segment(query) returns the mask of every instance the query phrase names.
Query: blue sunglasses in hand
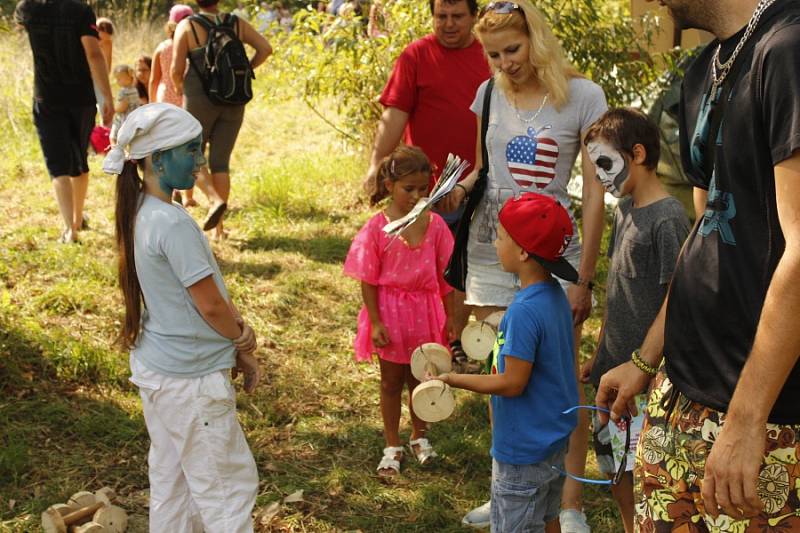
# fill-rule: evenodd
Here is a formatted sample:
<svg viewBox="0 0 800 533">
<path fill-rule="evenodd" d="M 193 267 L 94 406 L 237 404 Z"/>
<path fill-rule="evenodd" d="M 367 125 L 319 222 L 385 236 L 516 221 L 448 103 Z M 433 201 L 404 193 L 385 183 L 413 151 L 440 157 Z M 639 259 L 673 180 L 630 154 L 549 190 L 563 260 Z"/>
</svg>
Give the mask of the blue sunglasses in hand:
<svg viewBox="0 0 800 533">
<path fill-rule="evenodd" d="M 582 483 L 586 483 L 600 485 L 615 485 L 619 483 L 626 471 L 628 452 L 630 446 L 631 434 L 630 422 L 632 418 L 623 415 L 622 420 L 626 421 L 626 436 L 624 449 L 617 471 L 612 479 L 596 479 L 579 477 L 569 473 L 553 465 L 552 468 L 561 474 Z M 580 405 L 569 408 L 561 413 L 563 414 L 569 414 L 578 409 L 585 409 L 605 412 L 610 413 L 608 409 L 590 405 Z"/>
</svg>

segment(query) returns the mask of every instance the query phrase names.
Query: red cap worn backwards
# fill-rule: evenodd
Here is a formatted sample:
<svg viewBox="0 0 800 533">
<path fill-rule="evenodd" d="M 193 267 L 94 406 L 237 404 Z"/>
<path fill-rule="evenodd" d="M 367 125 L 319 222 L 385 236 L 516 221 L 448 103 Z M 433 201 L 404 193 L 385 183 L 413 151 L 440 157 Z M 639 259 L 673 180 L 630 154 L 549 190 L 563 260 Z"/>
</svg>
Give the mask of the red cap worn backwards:
<svg viewBox="0 0 800 533">
<path fill-rule="evenodd" d="M 562 256 L 573 236 L 572 222 L 566 210 L 552 197 L 536 193 L 528 192 L 507 201 L 499 212 L 499 221 L 514 241 L 518 244 L 532 257 L 553 274 L 567 281 L 574 282 L 578 280 L 578 273 Z"/>
</svg>

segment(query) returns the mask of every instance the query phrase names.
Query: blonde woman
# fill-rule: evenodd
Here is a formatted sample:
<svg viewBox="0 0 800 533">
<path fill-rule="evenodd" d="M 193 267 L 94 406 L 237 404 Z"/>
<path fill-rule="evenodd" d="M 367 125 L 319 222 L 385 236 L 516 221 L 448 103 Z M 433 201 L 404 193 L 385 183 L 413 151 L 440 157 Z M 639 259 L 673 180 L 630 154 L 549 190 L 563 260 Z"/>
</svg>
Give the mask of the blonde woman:
<svg viewBox="0 0 800 533">
<path fill-rule="evenodd" d="M 493 244 L 496 238 L 499 209 L 507 199 L 525 192 L 536 192 L 553 196 L 567 209 L 570 204 L 567 187 L 578 153 L 582 151 L 583 199 L 583 242 L 576 238 L 566 244 L 564 255 L 580 274 L 577 283 L 563 282 L 573 312 L 576 340 L 580 339 L 580 327 L 591 311 L 591 292 L 603 223 L 603 191 L 581 141 L 583 135 L 608 107 L 602 89 L 579 73 L 567 60 L 560 44 L 540 12 L 527 0 L 491 2 L 483 11 L 475 28 L 494 73 L 495 87 L 491 95 L 489 121 L 486 140 L 489 160 L 487 186 L 470 224 L 466 286 L 466 304 L 473 306 L 476 317 L 481 319 L 510 305 L 519 286 L 519 278 L 502 270 Z M 562 532 L 589 532 L 581 507 L 581 486 L 569 479 L 562 506 Z M 583 417 L 571 439 L 566 464 L 567 471 L 579 475 L 583 472 L 588 441 L 588 419 Z M 442 209 L 456 209 L 475 186 L 483 163 L 480 133 L 477 140 L 475 170 L 444 200 Z M 470 525 L 488 524 L 490 505 L 483 505 L 466 516 L 464 521 Z M 477 116 L 479 133 L 487 81 L 479 87 L 471 108 Z"/>
</svg>

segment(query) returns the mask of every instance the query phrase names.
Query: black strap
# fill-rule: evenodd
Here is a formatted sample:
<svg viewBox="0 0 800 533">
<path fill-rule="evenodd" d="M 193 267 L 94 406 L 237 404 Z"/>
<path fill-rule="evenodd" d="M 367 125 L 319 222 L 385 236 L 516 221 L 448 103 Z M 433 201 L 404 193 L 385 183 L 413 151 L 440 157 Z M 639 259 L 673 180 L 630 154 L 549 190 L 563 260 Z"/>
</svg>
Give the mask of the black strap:
<svg viewBox="0 0 800 533">
<path fill-rule="evenodd" d="M 198 35 L 192 21 L 198 22 L 208 33 L 213 26 L 211 22 L 201 15 L 197 14 L 198 15 L 191 15 L 188 20 L 196 42 L 199 47 L 204 47 L 200 43 Z M 195 71 L 205 87 L 206 82 L 205 77 L 205 73 L 197 66 L 192 58 L 191 49 L 188 54 L 189 63 Z"/>
<path fill-rule="evenodd" d="M 469 214 L 468 223 L 487 186 L 489 165 L 489 159 L 486 139 L 490 117 L 490 103 L 494 85 L 494 79 L 492 76 L 488 81 L 484 95 L 481 122 L 481 143 L 482 165 L 480 170 L 478 179 L 475 183 L 469 197 L 465 210 L 465 214 Z M 461 217 L 463 219 L 468 217 Z"/>
<path fill-rule="evenodd" d="M 705 152 L 703 155 L 703 168 L 705 177 L 710 183 L 715 165 L 715 159 L 717 143 L 717 139 L 728 100 L 730 96 L 731 90 L 739 71 L 745 62 L 745 58 L 739 56 L 730 69 L 723 83 L 718 101 L 713 106 L 711 112 L 712 113 L 709 134 L 707 139 Z M 714 95 L 710 93 L 710 96 L 713 100 Z M 711 67 L 713 72 L 714 67 L 713 62 Z"/>
</svg>

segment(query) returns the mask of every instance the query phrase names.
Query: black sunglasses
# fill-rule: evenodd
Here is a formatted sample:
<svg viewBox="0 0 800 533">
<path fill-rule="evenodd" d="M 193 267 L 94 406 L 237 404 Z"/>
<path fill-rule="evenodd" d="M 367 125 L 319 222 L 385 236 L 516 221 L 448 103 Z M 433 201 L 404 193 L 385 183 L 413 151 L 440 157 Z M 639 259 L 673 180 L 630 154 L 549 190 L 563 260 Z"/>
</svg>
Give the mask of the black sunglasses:
<svg viewBox="0 0 800 533">
<path fill-rule="evenodd" d="M 625 447 L 617 470 L 614 476 L 611 480 L 605 479 L 599 479 L 585 478 L 573 475 L 553 465 L 552 468 L 561 474 L 579 482 L 600 485 L 617 485 L 621 480 L 627 469 L 627 465 L 628 451 L 630 447 L 631 433 L 631 419 L 627 416 L 623 416 L 621 420 L 625 421 L 626 430 Z M 561 413 L 568 414 L 578 409 L 587 409 L 601 411 L 608 413 L 609 409 L 588 405 L 580 405 L 569 408 Z"/>
<path fill-rule="evenodd" d="M 510 1 L 497 1 L 495 2 L 491 2 L 482 9 L 480 13 L 480 17 L 483 17 L 487 12 L 492 11 L 498 14 L 510 14 L 515 10 L 519 11 L 524 18 L 524 12 L 518 4 Z"/>
</svg>

